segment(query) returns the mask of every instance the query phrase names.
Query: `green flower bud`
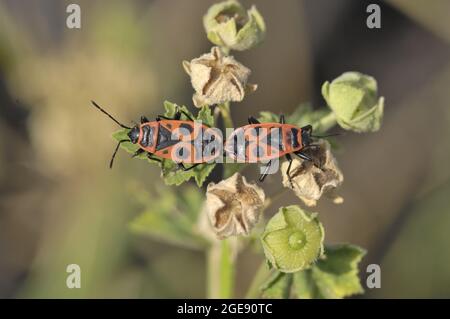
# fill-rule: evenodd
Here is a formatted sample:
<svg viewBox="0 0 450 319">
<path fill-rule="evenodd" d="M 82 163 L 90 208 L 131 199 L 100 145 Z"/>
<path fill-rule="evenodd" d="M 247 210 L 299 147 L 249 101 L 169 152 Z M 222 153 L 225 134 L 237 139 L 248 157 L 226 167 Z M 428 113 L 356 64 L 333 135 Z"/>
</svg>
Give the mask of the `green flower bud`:
<svg viewBox="0 0 450 319">
<path fill-rule="evenodd" d="M 203 19 L 204 26 L 209 40 L 216 45 L 239 51 L 250 49 L 262 41 L 265 35 L 266 27 L 262 17 L 254 5 L 247 12 L 244 7 L 236 0 L 229 0 L 211 6 Z"/>
<path fill-rule="evenodd" d="M 356 132 L 374 132 L 379 130 L 382 121 L 384 105 L 384 97 L 377 98 L 377 81 L 372 77 L 356 72 L 346 72 L 331 82 L 325 82 L 322 87 L 322 94 L 329 106 L 336 116 L 337 123 L 343 128 L 347 130 L 352 130 Z"/>
<path fill-rule="evenodd" d="M 310 267 L 317 259 L 323 255 L 324 247 L 323 248 L 324 234 L 322 224 L 318 221 L 316 213 L 309 213 L 304 211 L 297 206 L 281 207 L 277 214 L 270 219 L 261 238 L 265 255 L 273 267 L 282 272 L 296 272 Z"/>
</svg>

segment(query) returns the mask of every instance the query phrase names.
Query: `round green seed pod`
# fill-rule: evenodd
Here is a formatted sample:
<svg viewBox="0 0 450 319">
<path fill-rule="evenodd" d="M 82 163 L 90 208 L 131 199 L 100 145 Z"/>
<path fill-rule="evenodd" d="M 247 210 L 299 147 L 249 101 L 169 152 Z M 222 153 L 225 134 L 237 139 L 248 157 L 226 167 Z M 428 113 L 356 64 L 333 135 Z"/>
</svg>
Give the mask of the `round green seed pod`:
<svg viewBox="0 0 450 319">
<path fill-rule="evenodd" d="M 273 267 L 282 272 L 296 272 L 310 267 L 317 259 L 323 255 L 323 250 L 324 232 L 322 224 L 317 220 L 317 214 L 304 211 L 297 206 L 282 207 L 270 220 L 267 224 L 261 239 L 264 251 L 266 257 Z"/>
</svg>

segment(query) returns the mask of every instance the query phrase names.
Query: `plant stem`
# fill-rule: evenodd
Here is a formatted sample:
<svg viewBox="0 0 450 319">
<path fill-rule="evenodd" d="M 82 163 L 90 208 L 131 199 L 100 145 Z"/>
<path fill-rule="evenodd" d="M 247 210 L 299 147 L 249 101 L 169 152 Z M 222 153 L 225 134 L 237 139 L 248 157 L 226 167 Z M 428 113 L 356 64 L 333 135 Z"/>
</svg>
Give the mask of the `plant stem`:
<svg viewBox="0 0 450 319">
<path fill-rule="evenodd" d="M 322 133 L 324 133 L 336 125 L 337 121 L 336 122 L 336 117 L 334 112 L 330 111 L 327 115 L 323 117 L 314 124 L 313 127 L 318 131 Z"/>
<path fill-rule="evenodd" d="M 223 240 L 221 243 L 221 252 L 220 275 L 220 284 L 221 282 L 220 291 L 220 298 L 231 298 L 233 294 L 234 282 L 234 262 L 230 245 L 229 241 Z"/>
<path fill-rule="evenodd" d="M 227 47 L 220 47 L 221 50 L 225 55 L 229 55 L 230 51 L 231 50 Z"/>
<path fill-rule="evenodd" d="M 259 298 L 260 296 L 260 289 L 263 283 L 269 276 L 271 272 L 266 262 L 267 261 L 263 261 L 259 267 L 252 281 L 246 294 L 245 298 L 250 299 Z"/>
<path fill-rule="evenodd" d="M 234 128 L 234 125 L 231 117 L 230 108 L 230 103 L 228 102 L 221 104 L 218 106 L 221 112 L 222 117 L 224 122 L 225 129 L 228 128 Z"/>
<path fill-rule="evenodd" d="M 232 249 L 229 240 L 222 240 L 222 241 L 213 243 L 210 248 L 208 254 L 208 298 L 222 298 L 224 299 L 231 298 L 233 294 L 234 284 L 234 259 Z"/>
</svg>

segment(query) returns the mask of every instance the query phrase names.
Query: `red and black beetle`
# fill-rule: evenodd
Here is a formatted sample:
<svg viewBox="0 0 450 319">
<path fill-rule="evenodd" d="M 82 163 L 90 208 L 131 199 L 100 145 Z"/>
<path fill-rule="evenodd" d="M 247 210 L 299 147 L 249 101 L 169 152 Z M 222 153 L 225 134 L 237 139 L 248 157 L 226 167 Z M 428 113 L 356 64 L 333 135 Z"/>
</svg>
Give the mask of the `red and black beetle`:
<svg viewBox="0 0 450 319">
<path fill-rule="evenodd" d="M 305 160 L 314 161 L 305 151 L 321 146 L 312 143 L 314 137 L 320 137 L 312 135 L 312 125 L 307 125 L 300 128 L 290 124 L 286 124 L 284 116 L 280 114 L 280 119 L 279 123 L 261 123 L 253 117 L 248 117 L 249 124 L 236 129 L 227 139 L 224 148 L 227 155 L 235 160 L 242 162 L 262 162 L 267 163 L 264 171 L 260 176 L 259 180 L 262 182 L 267 175 L 273 160 L 285 156 L 289 163 L 286 174 L 290 178 L 290 171 L 292 163 L 292 153 Z"/>
<path fill-rule="evenodd" d="M 213 129 L 202 123 L 196 122 L 185 112 L 177 107 L 174 117 L 170 118 L 160 115 L 154 121 L 150 121 L 142 115 L 140 123 L 132 127 L 125 126 L 93 101 L 91 101 L 94 106 L 109 117 L 122 128 L 129 129 L 128 138 L 123 140 L 119 141 L 115 149 L 110 162 L 110 168 L 112 167 L 115 156 L 121 143 L 128 142 L 139 145 L 139 149 L 132 155 L 134 157 L 146 152 L 149 159 L 155 160 L 160 162 L 164 159 L 174 160 L 181 169 L 187 171 L 203 163 L 211 162 L 221 153 L 217 151 L 217 144 L 221 150 L 222 136 Z M 181 114 L 186 116 L 189 120 L 181 120 Z M 194 164 L 187 168 L 183 164 L 183 163 Z"/>
</svg>

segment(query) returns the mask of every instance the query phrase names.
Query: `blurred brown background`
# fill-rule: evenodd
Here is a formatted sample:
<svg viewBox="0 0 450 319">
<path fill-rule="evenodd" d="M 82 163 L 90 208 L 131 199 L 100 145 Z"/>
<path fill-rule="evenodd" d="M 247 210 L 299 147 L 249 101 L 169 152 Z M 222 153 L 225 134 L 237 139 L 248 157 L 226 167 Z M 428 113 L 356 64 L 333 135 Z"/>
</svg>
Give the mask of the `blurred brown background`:
<svg viewBox="0 0 450 319">
<path fill-rule="evenodd" d="M 26 1 L 0 0 L 0 297 L 130 297 L 205 297 L 205 257 L 201 252 L 182 249 L 129 233 L 126 223 L 140 211 L 127 186 L 135 181 L 148 190 L 161 183 L 157 168 L 119 153 L 114 171 L 106 167 L 114 144 L 109 135 L 117 127 L 88 105 L 93 98 L 127 124 L 144 114 L 151 118 L 162 112 L 162 101 L 167 100 L 191 106 L 192 89 L 180 63 L 184 59 L 190 59 L 208 51 L 210 46 L 203 31 L 201 18 L 213 1 L 158 0 L 148 1 L 77 1 L 82 11 L 82 27 L 79 31 L 66 28 L 66 7 L 71 1 L 42 0 Z M 260 47 L 234 55 L 253 71 L 250 82 L 259 83 L 259 89 L 232 111 L 236 124 L 242 124 L 248 116 L 263 110 L 288 113 L 301 102 L 310 101 L 317 107 L 325 105 L 319 91 L 322 83 L 350 70 L 371 74 L 378 80 L 380 94 L 386 97 L 385 121 L 380 132 L 373 134 L 348 134 L 339 138 L 344 146 L 337 157 L 346 178 L 341 193 L 346 201 L 339 207 L 323 200 L 316 209 L 325 227 L 327 243 L 350 242 L 369 249 L 361 269 L 361 278 L 365 283 L 367 263 L 381 264 L 382 276 L 381 289 L 368 290 L 363 297 L 450 297 L 450 89 L 450 23 L 448 17 L 450 2 L 443 0 L 395 0 L 378 2 L 382 10 L 382 28 L 378 30 L 366 28 L 366 5 L 376 1 L 340 0 L 268 1 L 242 1 L 247 6 L 254 2 L 265 18 L 268 30 L 265 42 Z M 236 295 L 241 298 L 262 256 L 244 251 L 239 259 Z M 82 289 L 69 289 L 65 286 L 66 264 L 78 263 L 82 269 Z M 264 187 L 269 194 L 280 187 L 280 175 L 267 178 Z M 279 205 L 299 203 L 288 191 L 268 213 L 273 213 Z M 254 168 L 245 171 L 247 176 L 254 179 L 258 171 Z"/>
</svg>

